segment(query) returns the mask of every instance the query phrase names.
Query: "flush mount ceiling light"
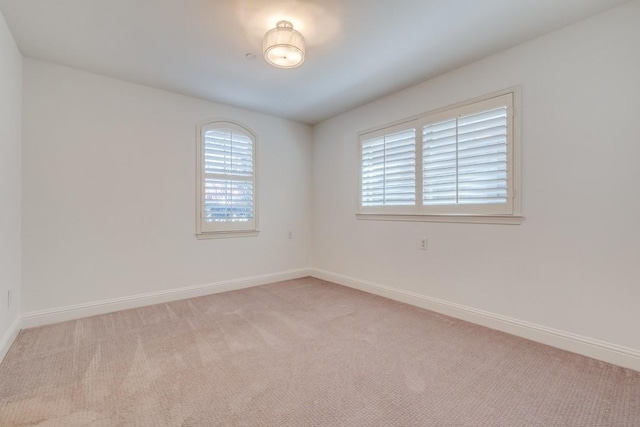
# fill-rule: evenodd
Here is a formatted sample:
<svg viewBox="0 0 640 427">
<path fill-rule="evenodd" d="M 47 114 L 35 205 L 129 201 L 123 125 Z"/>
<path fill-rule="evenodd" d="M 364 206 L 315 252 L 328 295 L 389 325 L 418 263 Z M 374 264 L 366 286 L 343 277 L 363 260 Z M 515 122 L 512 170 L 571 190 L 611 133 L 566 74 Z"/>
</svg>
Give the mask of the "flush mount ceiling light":
<svg viewBox="0 0 640 427">
<path fill-rule="evenodd" d="M 264 38 L 263 45 L 264 56 L 267 62 L 276 67 L 281 68 L 294 68 L 302 64 L 305 58 L 305 48 L 304 39 L 301 33 L 293 29 L 293 25 L 287 21 L 279 21 L 274 28 L 267 32 Z"/>
</svg>

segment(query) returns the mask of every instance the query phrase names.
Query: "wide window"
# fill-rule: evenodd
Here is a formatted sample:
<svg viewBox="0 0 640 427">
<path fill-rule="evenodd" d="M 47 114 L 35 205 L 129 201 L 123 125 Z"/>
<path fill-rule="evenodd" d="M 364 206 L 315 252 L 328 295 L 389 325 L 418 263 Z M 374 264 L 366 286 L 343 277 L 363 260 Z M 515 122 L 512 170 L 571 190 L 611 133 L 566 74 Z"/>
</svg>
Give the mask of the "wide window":
<svg viewBox="0 0 640 427">
<path fill-rule="evenodd" d="M 248 129 L 238 124 L 224 121 L 213 121 L 198 126 L 198 203 L 197 234 L 199 238 L 244 236 L 257 234 L 257 206 L 256 155 L 257 145 L 256 136 Z"/>
<path fill-rule="evenodd" d="M 519 197 L 519 143 L 517 136 L 515 109 L 516 90 L 510 90 L 425 114 L 404 122 L 360 134 L 360 198 L 358 218 L 427 221 L 517 223 L 521 220 Z"/>
</svg>

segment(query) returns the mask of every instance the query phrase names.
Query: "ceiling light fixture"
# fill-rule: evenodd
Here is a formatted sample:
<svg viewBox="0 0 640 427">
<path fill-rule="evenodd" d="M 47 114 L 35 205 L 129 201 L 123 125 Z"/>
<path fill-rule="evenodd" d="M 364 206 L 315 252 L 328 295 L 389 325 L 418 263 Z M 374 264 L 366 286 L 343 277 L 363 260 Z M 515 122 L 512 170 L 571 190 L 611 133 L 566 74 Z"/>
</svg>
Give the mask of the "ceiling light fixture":
<svg viewBox="0 0 640 427">
<path fill-rule="evenodd" d="M 294 68 L 302 64 L 305 58 L 305 46 L 304 39 L 301 33 L 293 29 L 293 25 L 289 22 L 285 20 L 277 22 L 276 27 L 266 33 L 263 43 L 263 50 L 266 61 L 272 65 L 279 68 Z"/>
</svg>

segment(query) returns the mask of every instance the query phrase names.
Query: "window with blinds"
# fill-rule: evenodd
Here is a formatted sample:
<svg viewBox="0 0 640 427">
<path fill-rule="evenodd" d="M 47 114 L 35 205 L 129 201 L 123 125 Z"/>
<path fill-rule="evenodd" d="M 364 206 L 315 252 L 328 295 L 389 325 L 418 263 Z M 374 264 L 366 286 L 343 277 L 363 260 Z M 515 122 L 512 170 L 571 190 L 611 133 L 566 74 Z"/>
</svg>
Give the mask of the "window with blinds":
<svg viewBox="0 0 640 427">
<path fill-rule="evenodd" d="M 257 225 L 255 164 L 256 156 L 256 139 L 253 133 L 240 125 L 229 122 L 211 122 L 199 127 L 198 155 L 199 173 L 198 222 L 198 234 L 227 234 L 257 232 Z"/>
<path fill-rule="evenodd" d="M 519 184 L 517 168 L 518 141 L 516 140 L 514 106 L 515 90 L 510 90 L 422 115 L 408 122 L 360 134 L 361 175 L 359 214 L 390 214 L 394 217 L 379 219 L 401 219 L 405 216 L 411 219 L 440 220 L 444 216 L 472 217 L 477 216 L 509 216 L 520 217 L 516 188 Z"/>
<path fill-rule="evenodd" d="M 464 116 L 438 123 L 428 125 L 423 127 L 423 205 L 462 204 L 507 203 L 507 106 Z"/>
<path fill-rule="evenodd" d="M 362 143 L 362 206 L 410 206 L 415 204 L 416 196 L 415 171 L 416 159 L 415 128 L 366 139 Z"/>
</svg>

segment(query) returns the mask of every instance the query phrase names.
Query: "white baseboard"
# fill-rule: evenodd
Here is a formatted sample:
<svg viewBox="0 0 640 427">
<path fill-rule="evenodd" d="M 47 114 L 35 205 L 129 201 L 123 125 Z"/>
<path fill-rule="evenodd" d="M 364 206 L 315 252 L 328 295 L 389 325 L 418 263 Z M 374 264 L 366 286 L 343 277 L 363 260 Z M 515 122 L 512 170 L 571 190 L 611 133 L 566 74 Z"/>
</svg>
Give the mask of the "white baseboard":
<svg viewBox="0 0 640 427">
<path fill-rule="evenodd" d="M 311 276 L 398 301 L 498 330 L 555 347 L 635 370 L 640 372 L 640 350 L 625 347 L 485 311 L 408 291 L 402 290 L 320 269 L 298 269 L 288 271 L 230 280 L 100 301 L 34 312 L 25 313 L 19 318 L 15 319 L 0 340 L 0 363 L 21 329 L 39 326 L 127 309 L 257 286 L 275 282 Z"/>
<path fill-rule="evenodd" d="M 287 271 L 205 284 L 117 298 L 82 304 L 26 313 L 22 314 L 21 328 L 29 328 L 101 314 L 184 299 L 252 287 L 280 281 L 289 280 L 308 276 L 312 273 L 310 269 L 298 269 Z"/>
<path fill-rule="evenodd" d="M 2 337 L 0 339 L 0 363 L 3 361 L 10 348 L 18 334 L 20 330 L 21 321 L 21 317 L 19 315 L 9 326 L 9 327 Z"/>
<path fill-rule="evenodd" d="M 627 368 L 640 371 L 640 350 L 628 348 L 536 324 L 454 303 L 403 290 L 393 288 L 379 284 L 342 275 L 320 269 L 311 269 L 311 276 L 391 299 L 467 321 L 558 348 Z"/>
</svg>

